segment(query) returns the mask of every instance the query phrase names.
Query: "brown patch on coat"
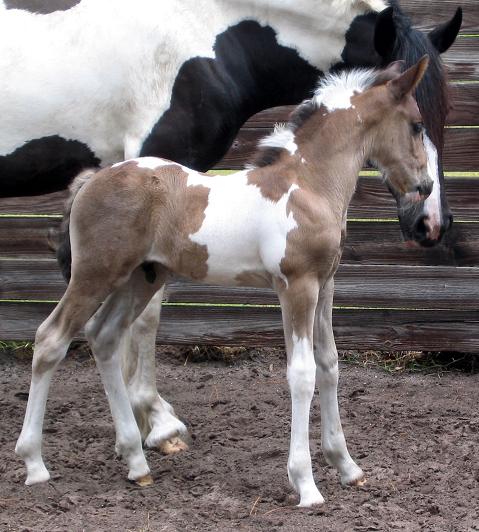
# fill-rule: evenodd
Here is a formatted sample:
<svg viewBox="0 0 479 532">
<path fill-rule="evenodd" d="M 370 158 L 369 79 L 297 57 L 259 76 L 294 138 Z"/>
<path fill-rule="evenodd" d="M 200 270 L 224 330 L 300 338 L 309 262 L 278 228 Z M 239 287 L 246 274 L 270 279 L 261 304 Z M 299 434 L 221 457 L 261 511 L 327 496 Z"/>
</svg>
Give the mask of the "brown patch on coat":
<svg viewBox="0 0 479 532">
<path fill-rule="evenodd" d="M 72 231 L 77 236 L 73 259 L 73 269 L 89 269 L 92 278 L 101 272 L 109 272 L 112 279 L 129 276 L 134 269 L 144 262 L 158 262 L 170 270 L 195 279 L 206 278 L 208 254 L 206 247 L 190 241 L 190 235 L 198 231 L 203 222 L 208 201 L 209 189 L 203 186 L 187 186 L 188 174 L 178 165 L 173 163 L 152 169 L 139 167 L 136 161 L 129 161 L 120 165 L 103 169 L 93 176 L 79 192 L 72 211 Z M 92 224 L 91 219 L 102 219 L 101 224 Z"/>
<path fill-rule="evenodd" d="M 264 197 L 274 202 L 278 202 L 289 190 L 292 184 L 296 182 L 295 175 L 291 166 L 288 162 L 288 157 L 285 150 L 281 150 L 284 152 L 281 156 L 277 164 L 262 168 L 258 168 L 250 170 L 247 175 L 247 183 L 258 187 Z"/>
<path fill-rule="evenodd" d="M 266 272 L 248 271 L 244 271 L 236 276 L 235 280 L 238 286 L 245 286 L 261 288 L 268 287 L 272 287 L 272 280 L 270 275 Z"/>
</svg>

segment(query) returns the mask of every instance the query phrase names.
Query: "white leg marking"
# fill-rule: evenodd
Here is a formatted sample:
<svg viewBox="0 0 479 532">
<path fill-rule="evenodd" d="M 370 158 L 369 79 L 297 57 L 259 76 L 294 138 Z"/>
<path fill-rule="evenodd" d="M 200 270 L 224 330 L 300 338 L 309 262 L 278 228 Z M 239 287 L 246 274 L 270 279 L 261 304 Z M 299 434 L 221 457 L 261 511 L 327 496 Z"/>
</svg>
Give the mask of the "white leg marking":
<svg viewBox="0 0 479 532">
<path fill-rule="evenodd" d="M 292 343 L 292 351 L 288 365 L 287 375 L 292 399 L 292 415 L 290 452 L 288 462 L 288 475 L 291 483 L 300 496 L 299 506 L 310 506 L 314 504 L 320 504 L 325 501 L 316 486 L 313 478 L 309 442 L 309 417 L 311 401 L 314 393 L 315 381 L 315 365 L 312 342 L 307 338 L 298 338 L 293 332 Z"/>
<path fill-rule="evenodd" d="M 322 448 L 326 461 L 339 471 L 342 485 L 359 484 L 364 476 L 363 472 L 352 459 L 348 451 L 342 428 L 337 397 L 338 373 L 338 357 L 331 323 L 332 309 L 332 300 L 334 289 L 334 283 L 332 278 L 322 290 L 316 311 L 315 322 L 315 340 L 314 351 L 317 367 L 317 383 L 319 387 L 322 425 Z"/>
<path fill-rule="evenodd" d="M 118 350 L 123 334 L 123 329 L 130 319 L 135 311 L 135 294 L 128 292 L 128 286 L 110 296 L 97 313 L 87 324 L 85 331 L 97 363 L 109 403 L 116 431 L 116 450 L 127 462 L 129 469 L 128 479 L 133 480 L 141 480 L 148 476 L 150 471 L 143 452 L 140 433 L 129 400 L 124 380 L 122 376 Z"/>
<path fill-rule="evenodd" d="M 49 473 L 44 464 L 42 457 L 42 428 L 48 394 L 52 377 L 59 363 L 65 356 L 68 348 L 69 342 L 58 337 L 55 330 L 49 329 L 47 324 L 51 317 L 50 315 L 46 323 L 42 324 L 37 332 L 32 367 L 32 378 L 26 412 L 22 429 L 16 445 L 15 452 L 24 459 L 27 470 L 27 478 L 24 484 L 31 485 L 48 481 L 50 477 Z"/>
<path fill-rule="evenodd" d="M 187 432 L 185 425 L 175 416 L 173 408 L 158 394 L 156 386 L 155 353 L 155 341 L 160 318 L 161 303 L 163 296 L 163 288 L 157 292 L 143 312 L 132 325 L 125 335 L 121 343 L 121 354 L 123 374 L 127 387 L 129 397 L 137 422 L 146 445 L 151 448 L 159 447 L 167 439 Z"/>
</svg>

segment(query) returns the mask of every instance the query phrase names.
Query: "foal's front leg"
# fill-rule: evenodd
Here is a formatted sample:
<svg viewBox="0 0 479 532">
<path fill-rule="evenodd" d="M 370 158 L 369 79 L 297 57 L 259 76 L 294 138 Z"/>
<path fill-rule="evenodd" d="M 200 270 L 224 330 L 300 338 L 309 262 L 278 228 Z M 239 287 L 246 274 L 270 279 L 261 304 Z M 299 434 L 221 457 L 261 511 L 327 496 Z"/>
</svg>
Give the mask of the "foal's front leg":
<svg viewBox="0 0 479 532">
<path fill-rule="evenodd" d="M 314 337 L 314 352 L 317 368 L 317 382 L 320 392 L 322 449 L 327 462 L 338 470 L 343 485 L 362 485 L 364 476 L 362 469 L 353 460 L 348 451 L 341 424 L 337 396 L 338 374 L 338 356 L 332 328 L 332 309 L 334 289 L 334 281 L 331 277 L 320 292 L 315 318 Z"/>
<path fill-rule="evenodd" d="M 310 506 L 323 503 L 323 498 L 316 486 L 313 477 L 309 441 L 309 418 L 311 401 L 314 393 L 316 368 L 313 350 L 313 329 L 314 317 L 318 296 L 319 285 L 317 279 L 307 278 L 302 278 L 289 283 L 288 287 L 277 288 L 281 304 L 288 361 L 287 375 L 292 401 L 292 413 L 290 451 L 288 462 L 288 474 L 290 482 L 300 496 L 299 506 Z M 283 282 L 279 281 L 278 286 Z"/>
</svg>

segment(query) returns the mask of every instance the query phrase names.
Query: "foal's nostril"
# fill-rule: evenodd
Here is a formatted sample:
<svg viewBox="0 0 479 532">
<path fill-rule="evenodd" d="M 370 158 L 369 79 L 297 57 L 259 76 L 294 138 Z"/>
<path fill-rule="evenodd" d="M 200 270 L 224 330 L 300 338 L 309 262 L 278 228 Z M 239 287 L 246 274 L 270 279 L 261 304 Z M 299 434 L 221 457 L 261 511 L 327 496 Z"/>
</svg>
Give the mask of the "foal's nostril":
<svg viewBox="0 0 479 532">
<path fill-rule="evenodd" d="M 416 191 L 422 196 L 428 196 L 431 194 L 433 187 L 433 182 L 431 181 L 426 181 L 428 182 L 424 182 L 417 186 Z"/>
</svg>

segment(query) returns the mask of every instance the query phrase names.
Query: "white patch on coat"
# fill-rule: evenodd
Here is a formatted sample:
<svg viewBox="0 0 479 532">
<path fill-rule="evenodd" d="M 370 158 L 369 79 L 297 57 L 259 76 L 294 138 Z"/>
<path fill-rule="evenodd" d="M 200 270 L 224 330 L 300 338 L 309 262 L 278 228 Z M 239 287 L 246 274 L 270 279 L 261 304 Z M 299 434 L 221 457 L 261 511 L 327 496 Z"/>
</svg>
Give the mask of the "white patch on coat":
<svg viewBox="0 0 479 532">
<path fill-rule="evenodd" d="M 258 147 L 261 148 L 268 148 L 266 147 L 279 148 L 284 149 L 288 151 L 290 155 L 294 155 L 297 151 L 298 147 L 295 141 L 295 135 L 293 131 L 287 128 L 286 124 L 276 124 L 274 127 L 274 131 L 268 136 L 260 140 Z"/>
<path fill-rule="evenodd" d="M 322 105 L 326 107 L 329 112 L 339 109 L 355 108 L 351 103 L 351 97 L 356 93 L 360 93 L 370 86 L 377 74 L 375 70 L 371 69 L 354 69 L 335 74 L 328 74 L 321 81 L 314 95 L 313 100 L 318 108 Z"/>
<path fill-rule="evenodd" d="M 305 337 L 298 337 L 293 331 L 292 338 L 292 352 L 288 354 L 287 378 L 291 394 L 292 406 L 291 441 L 288 462 L 288 475 L 291 483 L 300 496 L 299 506 L 310 506 L 314 504 L 321 504 L 324 500 L 315 484 L 312 472 L 309 438 L 309 422 L 311 401 L 314 393 L 316 377 L 316 367 L 313 350 L 312 339 Z"/>
<path fill-rule="evenodd" d="M 204 282 L 215 284 L 235 284 L 237 276 L 245 272 L 281 278 L 287 285 L 287 279 L 281 271 L 280 264 L 285 255 L 287 236 L 297 225 L 292 213 L 287 211 L 287 203 L 291 194 L 299 187 L 293 184 L 277 203 L 265 198 L 257 186 L 247 183 L 247 171 L 238 172 L 227 177 L 221 176 L 207 176 L 190 170 L 187 185 L 192 186 L 202 185 L 210 189 L 204 221 L 200 229 L 189 237 L 193 242 L 207 246 L 208 258 L 208 273 Z"/>
<path fill-rule="evenodd" d="M 150 169 L 154 170 L 159 167 L 166 166 L 174 165 L 181 166 L 179 164 L 163 158 L 155 157 L 147 156 L 149 157 L 139 157 L 130 159 L 116 163 L 111 166 L 113 168 L 119 167 L 123 165 L 128 163 L 135 162 L 139 168 Z"/>
<path fill-rule="evenodd" d="M 387 5 L 377 0 L 284 0 L 277 5 L 268 0 L 245 1 L 217 0 L 117 0 L 113 8 L 111 0 L 84 0 L 69 10 L 40 15 L 20 10 L 3 10 L 0 19 L 0 70 L 2 77 L 0 92 L 0 114 L 3 120 L 0 135 L 0 155 L 9 154 L 29 140 L 54 135 L 86 143 L 104 165 L 136 156 L 152 128 L 169 107 L 173 85 L 181 66 L 192 57 L 215 58 L 214 46 L 217 36 L 243 20 L 255 20 L 274 29 L 279 43 L 294 48 L 301 57 L 322 71 L 326 71 L 339 60 L 345 44 L 345 33 L 356 16 L 371 10 L 382 10 Z"/>
<path fill-rule="evenodd" d="M 424 204 L 424 215 L 428 217 L 426 223 L 429 229 L 428 237 L 432 239 L 438 239 L 442 222 L 441 194 L 438 167 L 438 157 L 437 150 L 435 146 L 428 136 L 424 132 L 423 141 L 427 156 L 427 169 L 429 177 L 433 180 L 433 188 L 431 193 L 425 201 Z"/>
</svg>

